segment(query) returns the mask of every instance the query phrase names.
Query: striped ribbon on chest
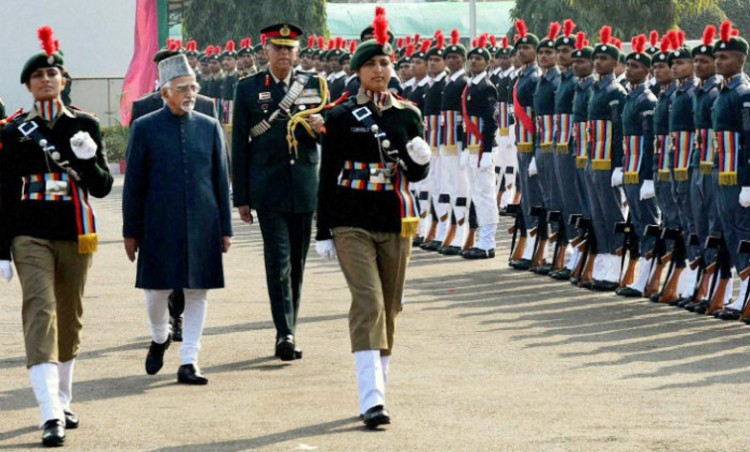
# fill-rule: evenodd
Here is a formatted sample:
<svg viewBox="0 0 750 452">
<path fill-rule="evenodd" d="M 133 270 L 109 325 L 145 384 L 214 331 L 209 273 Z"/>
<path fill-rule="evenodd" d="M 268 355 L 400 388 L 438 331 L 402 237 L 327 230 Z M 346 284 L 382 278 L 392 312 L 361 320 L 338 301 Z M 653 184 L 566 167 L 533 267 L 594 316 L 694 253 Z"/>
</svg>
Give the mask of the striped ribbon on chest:
<svg viewBox="0 0 750 452">
<path fill-rule="evenodd" d="M 558 153 L 562 154 L 567 153 L 573 130 L 572 115 L 567 113 L 562 113 L 555 116 L 555 128 L 556 148 Z"/>
<path fill-rule="evenodd" d="M 738 181 L 738 159 L 740 144 L 740 133 L 732 131 L 716 131 L 716 141 L 719 164 L 719 185 L 737 185 Z"/>
<path fill-rule="evenodd" d="M 338 179 L 338 185 L 356 190 L 371 191 L 394 191 L 394 184 L 386 182 L 375 182 L 371 177 L 372 171 L 385 170 L 383 163 L 367 163 L 348 160 L 344 162 L 343 167 Z"/>
<path fill-rule="evenodd" d="M 516 120 L 515 126 L 516 128 L 516 136 L 518 152 L 525 153 L 530 153 L 534 151 L 533 147 L 534 131 L 527 128 L 522 121 Z M 533 117 L 533 106 L 528 106 L 526 107 L 521 107 L 529 117 Z"/>
<path fill-rule="evenodd" d="M 460 112 L 455 110 L 442 111 L 443 120 L 444 134 L 443 143 L 447 150 L 453 151 L 457 149 L 458 138 L 460 135 L 459 131 L 460 123 Z"/>
<path fill-rule="evenodd" d="M 709 174 L 712 172 L 714 156 L 716 145 L 713 130 L 706 128 L 702 129 L 697 129 L 695 138 L 697 149 L 699 153 L 699 163 L 701 174 Z"/>
<path fill-rule="evenodd" d="M 597 170 L 607 170 L 611 169 L 611 157 L 613 133 L 613 126 L 611 121 L 607 120 L 589 120 L 592 145 L 591 158 L 592 169 Z"/>
<path fill-rule="evenodd" d="M 498 122 L 499 132 L 500 136 L 508 136 L 509 134 L 510 121 L 509 120 L 509 106 L 507 102 L 498 102 Z"/>
<path fill-rule="evenodd" d="M 23 201 L 31 200 L 48 201 L 72 201 L 69 189 L 59 193 L 51 193 L 46 190 L 46 186 L 48 182 L 58 181 L 68 183 L 68 173 L 45 173 L 43 174 L 36 174 L 23 177 L 23 189 L 21 199 Z"/>
<path fill-rule="evenodd" d="M 624 149 L 624 183 L 629 184 L 639 184 L 639 173 L 643 159 L 644 149 L 644 140 L 643 136 L 637 135 L 632 136 L 623 137 Z"/>
<path fill-rule="evenodd" d="M 427 140 L 433 151 L 437 151 L 440 145 L 442 145 L 442 123 L 440 115 L 428 115 L 426 118 L 426 123 L 427 127 L 426 134 Z"/>
<path fill-rule="evenodd" d="M 589 137 L 587 131 L 588 129 L 586 120 L 581 122 L 575 122 L 573 125 L 573 135 L 575 143 L 576 167 L 580 169 L 585 168 L 588 160 L 588 155 Z"/>
<path fill-rule="evenodd" d="M 688 180 L 688 167 L 689 165 L 694 135 L 694 131 L 676 131 L 672 133 L 672 138 L 674 146 L 674 156 L 673 160 L 674 176 L 675 180 L 680 181 Z"/>
<path fill-rule="evenodd" d="M 670 138 L 668 135 L 655 135 L 654 140 L 654 153 L 658 156 L 657 163 L 658 176 L 660 181 L 669 181 L 670 171 L 669 158 L 668 153 Z"/>
</svg>

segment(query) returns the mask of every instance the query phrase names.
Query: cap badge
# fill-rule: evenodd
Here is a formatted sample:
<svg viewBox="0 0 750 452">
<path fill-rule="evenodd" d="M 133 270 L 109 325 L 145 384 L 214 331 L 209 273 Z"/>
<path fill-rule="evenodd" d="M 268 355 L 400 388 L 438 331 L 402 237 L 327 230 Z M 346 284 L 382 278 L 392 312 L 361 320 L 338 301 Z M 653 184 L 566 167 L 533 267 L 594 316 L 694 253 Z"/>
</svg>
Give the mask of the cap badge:
<svg viewBox="0 0 750 452">
<path fill-rule="evenodd" d="M 279 34 L 283 37 L 288 37 L 291 33 L 291 29 L 286 25 L 285 25 L 279 30 Z"/>
</svg>

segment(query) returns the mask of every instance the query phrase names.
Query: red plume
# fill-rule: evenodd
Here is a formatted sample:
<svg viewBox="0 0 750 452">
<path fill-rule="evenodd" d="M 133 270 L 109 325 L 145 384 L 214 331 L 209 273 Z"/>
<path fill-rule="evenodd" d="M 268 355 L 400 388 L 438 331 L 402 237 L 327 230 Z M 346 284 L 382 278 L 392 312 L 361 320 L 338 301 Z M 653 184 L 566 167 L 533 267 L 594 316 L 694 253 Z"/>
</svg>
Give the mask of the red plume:
<svg viewBox="0 0 750 452">
<path fill-rule="evenodd" d="M 734 36 L 739 36 L 740 32 L 739 29 L 732 29 L 731 35 Z"/>
<path fill-rule="evenodd" d="M 315 44 L 316 37 L 313 35 L 309 36 L 308 35 L 307 48 L 312 48 Z"/>
<path fill-rule="evenodd" d="M 517 31 L 520 38 L 522 38 L 526 36 L 528 32 L 528 29 L 526 24 L 524 20 L 522 19 L 517 19 L 515 23 L 515 27 Z"/>
<path fill-rule="evenodd" d="M 507 36 L 503 36 L 501 42 L 502 47 L 503 49 L 507 49 L 508 47 L 508 38 Z"/>
<path fill-rule="evenodd" d="M 196 50 L 197 46 L 197 42 L 195 40 L 191 40 L 186 43 L 186 50 L 190 52 L 194 52 Z"/>
<path fill-rule="evenodd" d="M 376 15 L 372 25 L 374 30 L 374 37 L 377 42 L 381 45 L 385 45 L 388 41 L 388 22 L 386 18 L 386 12 L 384 8 L 380 6 L 376 6 Z"/>
<path fill-rule="evenodd" d="M 442 32 L 436 36 L 436 47 L 439 49 L 443 49 L 445 46 L 445 37 L 443 33 Z"/>
<path fill-rule="evenodd" d="M 519 34 L 515 34 L 513 40 L 514 43 L 518 41 L 520 39 L 520 35 Z"/>
<path fill-rule="evenodd" d="M 336 42 L 335 41 L 335 37 L 334 39 L 330 39 L 328 42 L 327 49 L 329 51 L 333 50 L 335 47 Z"/>
<path fill-rule="evenodd" d="M 405 41 L 403 37 L 399 37 L 398 39 L 397 37 L 397 47 L 400 48 L 404 47 L 405 43 Z"/>
<path fill-rule="evenodd" d="M 222 49 L 221 46 L 217 46 L 219 45 L 215 46 L 214 47 L 214 54 L 216 55 L 220 55 L 222 53 Z"/>
<path fill-rule="evenodd" d="M 556 39 L 560 32 L 561 28 L 561 26 L 559 22 L 553 22 L 549 24 L 549 29 L 547 37 L 549 40 L 553 41 Z"/>
<path fill-rule="evenodd" d="M 585 47 L 585 43 L 586 37 L 585 32 L 581 31 L 577 33 L 576 38 L 576 49 L 581 49 Z"/>
<path fill-rule="evenodd" d="M 323 36 L 318 36 L 317 41 L 318 49 L 323 50 L 325 46 L 325 37 Z"/>
<path fill-rule="evenodd" d="M 342 37 L 337 37 L 337 48 L 340 49 L 345 49 L 347 44 L 345 39 Z"/>
<path fill-rule="evenodd" d="M 267 37 L 265 33 L 262 33 L 260 36 L 262 46 L 264 46 L 265 48 L 267 41 Z"/>
<path fill-rule="evenodd" d="M 572 35 L 574 28 L 575 30 L 576 24 L 570 19 L 566 19 L 563 23 L 563 33 L 565 37 L 569 37 Z"/>
<path fill-rule="evenodd" d="M 55 51 L 59 51 L 60 47 L 60 45 L 59 40 L 54 40 L 54 45 Z"/>
<path fill-rule="evenodd" d="M 183 44 L 181 39 L 176 39 L 177 48 L 179 49 L 183 48 Z"/>
<path fill-rule="evenodd" d="M 418 44 L 420 42 L 421 36 L 419 33 L 416 33 L 414 36 L 414 40 L 415 44 Z"/>
<path fill-rule="evenodd" d="M 646 47 L 647 39 L 645 35 L 642 34 L 635 37 L 634 38 L 634 43 L 633 48 L 635 52 L 640 54 L 644 52 Z"/>
<path fill-rule="evenodd" d="M 234 40 L 228 40 L 225 46 L 225 50 L 228 52 L 234 52 L 236 49 L 236 45 Z"/>
<path fill-rule="evenodd" d="M 611 36 L 612 30 L 610 26 L 606 25 L 605 25 L 601 27 L 600 32 L 600 41 L 601 43 L 606 45 L 610 43 L 611 41 Z"/>
<path fill-rule="evenodd" d="M 488 40 L 486 35 L 481 35 L 478 39 L 477 47 L 481 48 L 485 48 Z"/>
<path fill-rule="evenodd" d="M 412 37 L 408 35 L 404 38 L 404 39 L 407 46 L 412 43 Z"/>
<path fill-rule="evenodd" d="M 207 46 L 204 52 L 206 56 L 212 56 L 213 52 L 213 47 L 214 46 L 211 45 Z"/>
<path fill-rule="evenodd" d="M 437 39 L 438 35 L 442 35 L 444 34 L 442 30 L 438 29 L 439 30 L 436 30 L 434 34 L 434 38 Z"/>
<path fill-rule="evenodd" d="M 357 44 L 355 40 L 351 40 L 349 44 L 349 51 L 352 55 L 356 50 Z"/>
<path fill-rule="evenodd" d="M 431 46 L 432 42 L 430 39 L 426 39 L 422 41 L 420 49 L 420 52 L 423 53 L 427 52 Z"/>
<path fill-rule="evenodd" d="M 649 35 L 649 40 L 651 47 L 656 47 L 659 42 L 659 35 L 657 31 L 656 30 L 652 30 Z"/>
<path fill-rule="evenodd" d="M 477 46 L 477 40 L 476 38 L 471 40 L 471 44 L 472 48 L 478 47 Z"/>
<path fill-rule="evenodd" d="M 720 28 L 720 37 L 721 41 L 725 42 L 729 42 L 731 38 L 732 34 L 732 25 L 733 27 L 732 21 L 726 20 L 721 23 Z"/>
<path fill-rule="evenodd" d="M 180 47 L 179 44 L 176 39 L 169 39 L 168 42 L 167 46 L 170 51 L 175 51 L 179 50 Z"/>
<path fill-rule="evenodd" d="M 670 49 L 671 45 L 671 33 L 673 32 L 669 32 L 662 37 L 662 40 L 660 46 L 660 52 L 664 54 L 668 53 Z"/>
<path fill-rule="evenodd" d="M 616 38 L 612 38 L 612 42 L 614 46 L 618 48 L 620 50 L 622 50 L 622 42 L 621 40 Z"/>
<path fill-rule="evenodd" d="M 682 47 L 684 44 L 686 39 L 686 35 L 684 30 L 680 30 L 678 33 L 679 42 L 679 46 L 677 47 Z"/>
<path fill-rule="evenodd" d="M 679 38 L 678 32 L 674 30 L 670 30 L 668 34 L 671 50 L 675 50 L 680 47 Z"/>
<path fill-rule="evenodd" d="M 460 35 L 458 30 L 457 29 L 453 29 L 451 32 L 451 43 L 452 45 L 456 45 L 459 44 L 459 39 Z"/>
<path fill-rule="evenodd" d="M 489 40 L 492 46 L 493 47 L 497 47 L 497 40 L 496 36 L 492 35 L 490 35 Z"/>
<path fill-rule="evenodd" d="M 409 43 L 406 48 L 405 54 L 407 57 L 411 57 L 414 54 L 415 50 L 415 46 L 413 43 Z"/>
</svg>

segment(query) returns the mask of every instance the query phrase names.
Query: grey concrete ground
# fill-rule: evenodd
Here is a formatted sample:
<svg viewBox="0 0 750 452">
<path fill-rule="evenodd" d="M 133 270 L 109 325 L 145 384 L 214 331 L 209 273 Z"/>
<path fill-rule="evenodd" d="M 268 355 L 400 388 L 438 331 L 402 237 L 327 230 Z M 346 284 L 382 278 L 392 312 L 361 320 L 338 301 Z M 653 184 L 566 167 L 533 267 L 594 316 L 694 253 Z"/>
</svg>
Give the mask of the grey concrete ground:
<svg viewBox="0 0 750 452">
<path fill-rule="evenodd" d="M 274 333 L 267 301 L 259 229 L 241 225 L 235 213 L 235 243 L 224 261 L 228 288 L 209 292 L 209 309 L 200 364 L 210 381 L 207 387 L 177 386 L 178 348 L 173 343 L 160 374 L 148 377 L 142 369 L 149 338 L 142 293 L 133 288 L 135 266 L 126 260 L 121 241 L 120 197 L 122 180 L 119 176 L 111 197 L 96 202 L 102 234 L 86 291 L 83 351 L 77 362 L 73 407 L 82 420 L 80 429 L 68 431 L 68 450 L 174 450 L 469 451 L 750 451 L 750 326 L 724 322 L 643 301 L 593 293 L 542 277 L 507 269 L 508 237 L 502 234 L 497 259 L 474 262 L 414 251 L 387 395 L 394 424 L 379 432 L 365 431 L 358 420 L 357 396 L 347 330 L 348 291 L 337 264 L 322 261 L 310 250 L 298 337 L 305 359 L 287 364 L 272 358 Z M 0 285 L 0 451 L 39 447 L 38 413 L 25 368 L 20 319 L 20 288 L 17 280 Z"/>
</svg>

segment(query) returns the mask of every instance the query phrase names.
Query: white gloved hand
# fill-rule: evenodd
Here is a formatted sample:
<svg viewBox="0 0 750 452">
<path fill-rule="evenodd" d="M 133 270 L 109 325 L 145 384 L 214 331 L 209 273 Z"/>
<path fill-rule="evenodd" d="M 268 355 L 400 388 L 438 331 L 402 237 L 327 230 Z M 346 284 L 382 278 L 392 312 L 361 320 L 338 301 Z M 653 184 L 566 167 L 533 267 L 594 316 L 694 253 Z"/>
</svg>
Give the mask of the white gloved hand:
<svg viewBox="0 0 750 452">
<path fill-rule="evenodd" d="M 740 205 L 744 208 L 750 207 L 750 187 L 742 187 L 739 197 L 739 201 Z"/>
<path fill-rule="evenodd" d="M 644 180 L 642 185 L 640 189 L 640 197 L 639 195 L 640 200 L 647 200 L 655 197 L 655 189 L 653 180 Z"/>
<path fill-rule="evenodd" d="M 529 165 L 528 170 L 528 175 L 531 177 L 538 175 L 538 171 L 535 157 L 532 157 L 532 159 Z"/>
<path fill-rule="evenodd" d="M 410 157 L 415 163 L 419 165 L 423 165 L 427 164 L 430 160 L 431 154 L 431 149 L 429 145 L 420 137 L 415 137 L 405 145 L 408 153 Z"/>
<path fill-rule="evenodd" d="M 77 158 L 84 160 L 92 159 L 95 155 L 97 150 L 97 146 L 93 139 L 88 132 L 77 132 L 70 140 L 71 147 Z"/>
<path fill-rule="evenodd" d="M 12 279 L 13 275 L 13 271 L 11 261 L 7 260 L 0 260 L 0 278 L 5 279 L 9 283 Z"/>
<path fill-rule="evenodd" d="M 618 187 L 622 185 L 624 176 L 622 167 L 616 167 L 613 171 L 613 172 L 611 176 L 611 186 L 614 187 Z"/>
<path fill-rule="evenodd" d="M 470 155 L 468 150 L 464 150 L 459 152 L 459 166 L 462 170 L 463 169 L 467 167 L 469 163 L 469 155 Z"/>
<path fill-rule="evenodd" d="M 316 251 L 320 257 L 326 260 L 331 261 L 336 259 L 336 253 L 335 246 L 333 240 L 330 239 L 326 240 L 316 241 Z"/>
<path fill-rule="evenodd" d="M 483 153 L 480 160 L 479 165 L 480 168 L 484 168 L 493 167 L 494 169 L 493 154 L 491 153 L 485 153 L 487 152 Z"/>
</svg>

